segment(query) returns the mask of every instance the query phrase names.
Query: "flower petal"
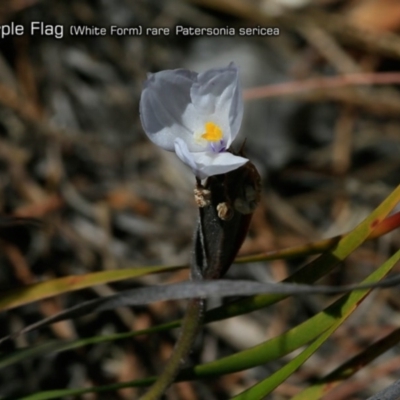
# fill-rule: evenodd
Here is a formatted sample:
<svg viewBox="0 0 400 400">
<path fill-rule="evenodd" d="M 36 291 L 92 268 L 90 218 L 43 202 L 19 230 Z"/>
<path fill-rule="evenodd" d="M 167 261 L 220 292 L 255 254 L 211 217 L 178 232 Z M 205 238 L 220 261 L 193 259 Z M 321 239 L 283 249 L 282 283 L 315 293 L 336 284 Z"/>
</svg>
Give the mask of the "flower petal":
<svg viewBox="0 0 400 400">
<path fill-rule="evenodd" d="M 190 152 L 186 144 L 182 139 L 179 138 L 175 140 L 175 150 L 178 157 L 193 170 L 194 174 L 201 179 L 204 179 L 210 176 L 227 173 L 238 168 L 248 162 L 248 159 L 225 152 L 220 153 L 200 152 Z"/>
<path fill-rule="evenodd" d="M 243 103 L 241 87 L 239 79 L 239 72 L 237 67 L 234 63 L 230 63 L 226 68 L 212 69 L 203 73 L 199 74 L 191 89 L 190 93 L 191 99 L 196 109 L 207 115 L 213 114 L 225 128 L 224 131 L 227 147 L 229 147 L 239 131 L 243 115 Z"/>
<path fill-rule="evenodd" d="M 187 145 L 185 141 L 180 138 L 176 138 L 174 142 L 174 146 L 176 154 L 180 159 L 194 171 L 195 171 L 197 167 L 196 164 L 194 160 L 193 153 L 190 152 Z"/>
<path fill-rule="evenodd" d="M 198 153 L 193 153 L 193 157 L 196 164 L 199 178 L 203 179 L 210 176 L 227 173 L 236 169 L 243 165 L 249 161 L 248 159 L 225 152 L 219 153 L 197 152 Z"/>
<path fill-rule="evenodd" d="M 196 118 L 195 110 L 191 102 L 190 93 L 190 89 L 197 77 L 197 73 L 182 69 L 162 71 L 154 74 L 150 74 L 144 85 L 140 102 L 140 116 L 143 128 L 148 137 L 157 145 L 167 150 L 174 151 L 174 141 L 176 137 L 180 137 L 189 142 L 192 140 L 193 133 L 191 128 L 185 125 L 182 118 L 185 116 L 185 121 L 190 121 Z"/>
</svg>

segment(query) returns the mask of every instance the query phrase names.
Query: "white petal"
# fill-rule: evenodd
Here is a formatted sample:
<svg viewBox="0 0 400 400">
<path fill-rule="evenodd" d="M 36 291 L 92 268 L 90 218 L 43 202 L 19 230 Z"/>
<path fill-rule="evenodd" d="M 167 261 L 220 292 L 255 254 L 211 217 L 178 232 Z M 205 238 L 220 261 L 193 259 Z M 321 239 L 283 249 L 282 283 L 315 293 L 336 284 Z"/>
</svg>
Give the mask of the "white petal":
<svg viewBox="0 0 400 400">
<path fill-rule="evenodd" d="M 196 170 L 196 164 L 193 157 L 193 153 L 190 152 L 187 145 L 185 141 L 180 138 L 176 138 L 174 142 L 174 145 L 175 151 L 178 157 L 187 165 L 194 171 Z"/>
<path fill-rule="evenodd" d="M 248 162 L 248 159 L 225 152 L 220 153 L 198 152 L 190 152 L 186 144 L 183 140 L 179 138 L 175 140 L 175 151 L 179 158 L 192 169 L 195 175 L 201 179 L 204 179 L 210 176 L 221 174 L 232 171 L 238 168 Z"/>
<path fill-rule="evenodd" d="M 243 115 L 243 102 L 238 69 L 234 63 L 230 63 L 228 67 L 219 69 L 212 69 L 197 76 L 197 80 L 193 85 L 190 92 L 192 102 L 198 110 L 206 115 L 214 115 L 214 119 L 217 119 L 219 123 L 223 128 L 225 140 L 228 148 L 239 131 Z"/>
<path fill-rule="evenodd" d="M 140 116 L 143 128 L 148 137 L 157 145 L 167 150 L 174 151 L 174 139 L 179 136 L 184 140 L 190 142 L 192 139 L 192 129 L 183 123 L 182 116 L 185 115 L 185 120 L 190 121 L 195 118 L 195 111 L 190 99 L 190 89 L 198 74 L 187 70 L 179 69 L 163 71 L 150 75 L 144 85 L 140 102 Z"/>
<path fill-rule="evenodd" d="M 234 90 L 233 95 L 232 101 L 229 113 L 229 119 L 231 130 L 231 141 L 233 141 L 236 137 L 239 132 L 241 125 L 243 117 L 244 107 L 243 100 L 243 96 L 241 84 L 239 79 L 238 72 L 237 68 L 235 67 L 237 71 L 237 83 Z M 228 146 L 229 148 L 230 142 Z"/>
<path fill-rule="evenodd" d="M 206 177 L 215 175 L 222 174 L 232 171 L 240 167 L 249 161 L 248 159 L 238 156 L 232 154 L 227 152 L 217 153 L 199 152 L 197 153 L 193 153 L 193 157 L 196 164 L 200 179 L 204 179 Z"/>
</svg>

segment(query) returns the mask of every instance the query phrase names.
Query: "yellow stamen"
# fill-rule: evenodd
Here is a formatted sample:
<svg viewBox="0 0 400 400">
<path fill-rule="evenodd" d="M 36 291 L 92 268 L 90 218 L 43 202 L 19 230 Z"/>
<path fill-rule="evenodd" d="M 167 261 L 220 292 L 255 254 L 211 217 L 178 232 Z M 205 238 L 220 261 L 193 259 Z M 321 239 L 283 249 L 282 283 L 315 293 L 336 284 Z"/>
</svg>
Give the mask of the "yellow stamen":
<svg viewBox="0 0 400 400">
<path fill-rule="evenodd" d="M 213 142 L 218 141 L 222 139 L 223 135 L 221 128 L 216 124 L 212 122 L 207 122 L 205 125 L 205 133 L 201 135 L 201 138 L 203 138 L 209 141 Z"/>
</svg>

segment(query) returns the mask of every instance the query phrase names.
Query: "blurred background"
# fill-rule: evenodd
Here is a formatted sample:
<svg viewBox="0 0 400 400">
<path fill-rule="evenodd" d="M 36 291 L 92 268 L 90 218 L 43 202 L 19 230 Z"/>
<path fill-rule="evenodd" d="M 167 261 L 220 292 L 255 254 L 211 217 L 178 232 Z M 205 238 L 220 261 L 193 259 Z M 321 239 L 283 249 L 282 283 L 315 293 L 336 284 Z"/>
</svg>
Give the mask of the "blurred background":
<svg viewBox="0 0 400 400">
<path fill-rule="evenodd" d="M 400 112 L 399 75 L 388 77 L 385 85 L 361 86 L 331 78 L 340 74 L 380 73 L 400 70 L 400 3 L 395 0 L 223 0 L 219 1 L 199 0 L 1 0 L 0 25 L 24 25 L 25 35 L 4 35 L 0 40 L 0 210 L 3 215 L 35 218 L 41 223 L 0 227 L 0 292 L 58 277 L 137 266 L 187 264 L 197 213 L 193 197 L 194 179 L 190 170 L 173 155 L 156 147 L 146 138 L 140 124 L 138 109 L 141 88 L 147 72 L 185 67 L 199 72 L 234 61 L 239 66 L 246 99 L 244 121 L 236 148 L 246 139 L 246 154 L 259 169 L 263 182 L 263 196 L 240 254 L 251 254 L 305 243 L 347 232 L 371 212 L 400 182 Z M 138 379 L 156 374 L 172 349 L 176 331 L 48 354 L 0 370 L 0 399 L 12 399 L 43 390 L 101 385 Z M 277 389 L 270 399 L 288 399 L 317 377 L 331 370 L 345 357 L 356 352 L 400 324 L 398 291 L 394 289 L 372 293 L 358 311 L 308 363 Z M 305 296 L 283 301 L 272 308 L 206 326 L 189 363 L 204 363 L 255 345 L 286 330 L 320 311 L 333 297 Z M 73 339 L 136 330 L 180 318 L 186 303 L 166 302 L 140 308 L 125 308 L 68 321 L 23 336 L 1 348 L 2 355 L 55 339 Z M 94 287 L 0 313 L 0 337 L 83 301 L 133 287 L 181 281 L 188 278 L 187 270 Z M 267 376 L 290 359 L 292 355 L 283 360 L 213 380 L 176 384 L 166 399 L 226 399 Z M 400 377 L 400 347 L 395 347 L 333 392 L 326 399 L 364 399 Z M 400 247 L 399 231 L 363 246 L 323 282 L 337 285 L 359 281 Z M 263 281 L 283 279 L 306 260 L 231 266 L 228 277 Z M 204 36 L 174 34 L 176 25 L 187 27 L 278 27 L 278 36 Z M 170 27 L 170 35 L 69 35 L 70 25 L 94 27 Z M 129 388 L 114 392 L 87 394 L 82 399 L 133 399 L 140 392 Z M 33 21 L 51 27 L 45 32 L 28 32 Z M 50 29 L 59 25 L 65 28 L 63 37 L 57 39 Z M 303 90 L 301 83 L 307 79 L 313 84 Z M 218 306 L 216 299 L 209 306 Z"/>
</svg>

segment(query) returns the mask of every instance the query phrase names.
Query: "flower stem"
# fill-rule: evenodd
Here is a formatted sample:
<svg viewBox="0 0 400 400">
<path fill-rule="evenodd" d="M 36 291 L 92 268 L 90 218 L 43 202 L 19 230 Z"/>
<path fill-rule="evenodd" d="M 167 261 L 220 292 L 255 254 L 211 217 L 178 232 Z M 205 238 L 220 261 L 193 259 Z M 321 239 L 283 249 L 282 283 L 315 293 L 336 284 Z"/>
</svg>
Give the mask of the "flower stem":
<svg viewBox="0 0 400 400">
<path fill-rule="evenodd" d="M 156 381 L 147 393 L 140 398 L 140 400 L 155 400 L 159 399 L 174 380 L 180 369 L 182 361 L 186 359 L 190 352 L 200 326 L 202 323 L 204 315 L 205 300 L 200 298 L 194 298 L 189 301 L 182 324 L 179 338 L 175 346 L 174 350 L 163 371 Z"/>
<path fill-rule="evenodd" d="M 260 184 L 261 178 L 252 162 L 248 162 L 243 166 L 229 173 L 209 177 L 204 187 L 200 179 L 196 177 L 195 199 L 199 207 L 199 218 L 193 243 L 193 257 L 191 263 L 191 281 L 198 281 L 219 279 L 224 275 L 234 260 L 247 232 L 252 214 L 260 199 L 261 188 Z M 189 301 L 178 340 L 164 370 L 150 389 L 140 400 L 158 400 L 174 380 L 180 370 L 181 362 L 186 359 L 190 352 L 197 333 L 204 317 L 205 299 L 195 298 Z M 221 213 L 222 208 L 230 213 Z"/>
</svg>

